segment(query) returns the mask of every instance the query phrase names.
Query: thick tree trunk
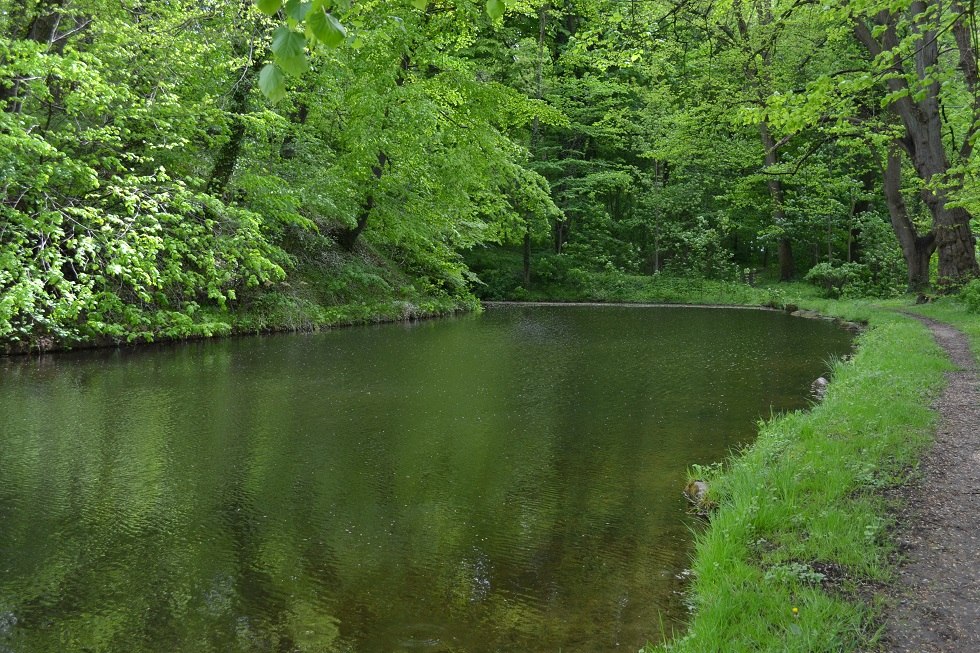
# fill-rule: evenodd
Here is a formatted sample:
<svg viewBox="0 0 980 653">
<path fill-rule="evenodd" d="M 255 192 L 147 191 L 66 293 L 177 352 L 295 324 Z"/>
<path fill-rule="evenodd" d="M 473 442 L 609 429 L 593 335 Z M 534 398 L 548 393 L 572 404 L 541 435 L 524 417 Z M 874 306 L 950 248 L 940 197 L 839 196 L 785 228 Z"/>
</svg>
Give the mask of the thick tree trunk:
<svg viewBox="0 0 980 653">
<path fill-rule="evenodd" d="M 231 103 L 228 112 L 231 117 L 230 133 L 229 138 L 221 147 L 215 157 L 214 165 L 206 188 L 208 193 L 217 196 L 224 193 L 233 174 L 240 154 L 245 134 L 245 124 L 242 119 L 249 111 L 248 101 L 251 91 L 256 81 L 263 55 L 253 56 L 239 71 L 239 77 L 232 91 Z M 245 25 L 251 10 L 251 0 L 241 0 L 238 13 L 239 18 Z M 250 45 L 245 38 L 236 40 L 235 49 L 243 56 L 250 53 Z"/>
<path fill-rule="evenodd" d="M 897 98 L 888 105 L 903 123 L 905 134 L 900 143 L 908 154 L 918 175 L 925 183 L 923 197 L 933 217 L 933 230 L 939 257 L 939 284 L 955 286 L 980 275 L 975 242 L 970 226 L 971 215 L 965 208 L 949 208 L 949 184 L 961 183 L 961 177 L 949 174 L 950 165 L 943 138 L 943 118 L 939 95 L 939 82 L 934 72 L 940 68 L 938 35 L 930 23 L 937 0 L 915 0 L 909 7 L 912 30 L 916 36 L 912 58 L 915 71 L 904 69 L 908 58 L 904 56 L 897 28 L 898 15 L 882 12 L 874 19 L 880 33 L 859 19 L 855 26 L 855 35 L 872 56 L 878 57 L 887 52 L 891 53 L 893 74 L 886 79 L 888 88 Z M 976 67 L 970 47 L 969 32 L 957 23 L 954 27 L 954 35 L 961 55 L 960 66 L 971 89 L 976 87 Z M 960 156 L 968 156 L 972 148 L 971 142 L 975 127 L 970 127 L 960 152 Z M 914 74 L 920 83 L 912 90 L 907 81 L 907 74 Z"/>
<path fill-rule="evenodd" d="M 243 72 L 233 91 L 229 113 L 231 114 L 231 123 L 229 139 L 223 143 L 216 156 L 212 172 L 207 185 L 207 193 L 217 196 L 223 194 L 231 178 L 240 155 L 245 133 L 245 124 L 242 118 L 248 111 L 248 100 L 257 72 L 254 65 L 249 65 Z"/>
<path fill-rule="evenodd" d="M 924 235 L 919 235 L 914 223 L 910 220 L 901 190 L 901 157 L 899 152 L 893 149 L 889 153 L 886 166 L 883 171 L 883 186 L 892 226 L 900 244 L 908 270 L 908 292 L 920 292 L 929 287 L 929 262 L 936 247 L 936 238 L 932 231 Z"/>
<path fill-rule="evenodd" d="M 980 276 L 980 267 L 977 262 L 975 240 L 970 227 L 971 214 L 963 207 L 948 207 L 945 191 L 934 192 L 924 187 L 921 195 L 932 213 L 935 237 L 939 260 L 938 271 L 938 285 L 943 286 L 958 286 L 973 278 Z"/>
<path fill-rule="evenodd" d="M 336 240 L 343 249 L 349 252 L 353 251 L 358 238 L 365 228 L 369 217 L 374 205 L 374 196 L 373 193 L 367 196 L 361 207 L 354 227 L 342 230 L 336 235 Z"/>
</svg>

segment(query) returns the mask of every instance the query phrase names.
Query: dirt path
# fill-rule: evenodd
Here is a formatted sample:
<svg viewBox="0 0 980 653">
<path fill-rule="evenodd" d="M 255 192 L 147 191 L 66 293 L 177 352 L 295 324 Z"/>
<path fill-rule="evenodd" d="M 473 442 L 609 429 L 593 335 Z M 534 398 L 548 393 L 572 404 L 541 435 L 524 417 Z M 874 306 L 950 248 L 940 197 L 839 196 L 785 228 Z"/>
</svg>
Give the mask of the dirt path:
<svg viewBox="0 0 980 653">
<path fill-rule="evenodd" d="M 948 374 L 949 384 L 935 406 L 940 415 L 934 448 L 922 460 L 921 482 L 901 489 L 899 496 L 908 504 L 900 516 L 899 551 L 903 558 L 898 577 L 889 593 L 891 604 L 886 620 L 884 641 L 888 652 L 980 653 L 980 388 L 976 365 L 965 336 L 954 328 L 927 318 L 911 315 L 927 325 L 936 339 L 959 369 Z"/>
</svg>

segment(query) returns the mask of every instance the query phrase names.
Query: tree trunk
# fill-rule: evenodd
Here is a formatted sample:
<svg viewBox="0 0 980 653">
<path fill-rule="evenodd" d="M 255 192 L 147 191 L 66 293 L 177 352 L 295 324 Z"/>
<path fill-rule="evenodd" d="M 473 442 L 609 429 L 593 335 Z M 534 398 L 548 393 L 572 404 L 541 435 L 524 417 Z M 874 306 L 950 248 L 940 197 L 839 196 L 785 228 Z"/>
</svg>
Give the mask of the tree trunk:
<svg viewBox="0 0 980 653">
<path fill-rule="evenodd" d="M 956 287 L 980 275 L 980 267 L 977 262 L 975 240 L 970 227 L 971 214 L 964 208 L 960 207 L 951 208 L 946 205 L 947 200 L 945 191 L 934 192 L 924 187 L 921 193 L 933 216 L 934 231 L 939 260 L 937 281 L 940 287 L 949 286 Z"/>
<path fill-rule="evenodd" d="M 335 239 L 342 248 L 349 252 L 353 251 L 357 240 L 366 227 L 371 212 L 375 203 L 375 194 L 373 189 L 366 197 L 360 208 L 354 227 L 341 230 L 336 234 Z M 379 151 L 377 155 L 377 165 L 372 166 L 372 173 L 376 182 L 381 180 L 384 173 L 384 168 L 389 160 L 385 152 Z"/>
<path fill-rule="evenodd" d="M 892 226 L 900 244 L 908 270 L 908 292 L 921 292 L 929 287 L 929 262 L 936 247 L 936 238 L 932 231 L 924 235 L 919 235 L 914 223 L 910 220 L 901 190 L 901 159 L 900 152 L 893 148 L 888 155 L 887 163 L 883 171 L 883 186 Z"/>
<path fill-rule="evenodd" d="M 245 124 L 242 119 L 248 112 L 248 100 L 259 71 L 259 63 L 264 57 L 258 53 L 239 70 L 239 78 L 232 90 L 231 104 L 228 112 L 231 116 L 231 122 L 229 140 L 222 145 L 215 157 L 214 165 L 206 189 L 209 194 L 219 196 L 224 193 L 233 174 L 240 154 L 245 134 Z M 251 49 L 249 43 L 244 38 L 236 39 L 235 48 L 240 55 L 250 54 Z M 249 15 L 251 9 L 249 0 L 242 0 L 239 9 L 239 18 L 244 22 Z"/>
<path fill-rule="evenodd" d="M 254 64 L 246 67 L 234 88 L 229 112 L 232 119 L 229 138 L 218 151 L 206 189 L 209 194 L 219 196 L 223 194 L 231 178 L 240 155 L 245 133 L 245 124 L 242 118 L 248 111 L 248 99 L 257 73 Z"/>
<path fill-rule="evenodd" d="M 775 225 L 785 230 L 786 219 L 783 207 L 783 191 L 780 179 L 770 174 L 767 184 L 772 202 L 772 218 Z M 784 234 L 778 241 L 778 258 L 780 273 L 780 281 L 786 281 L 791 280 L 795 273 L 795 263 L 790 238 Z M 778 162 L 778 155 L 776 145 L 766 121 L 762 121 L 759 126 L 760 135 L 765 154 L 765 167 L 775 166 Z"/>
<path fill-rule="evenodd" d="M 909 7 L 912 31 L 916 36 L 912 57 L 915 71 L 904 69 L 908 58 L 903 53 L 897 27 L 899 15 L 883 12 L 877 15 L 875 29 L 859 19 L 855 26 L 855 35 L 874 58 L 890 52 L 893 74 L 887 80 L 888 90 L 897 97 L 888 106 L 901 119 L 906 134 L 899 142 L 908 154 L 918 175 L 926 183 L 922 195 L 932 215 L 935 240 L 939 256 L 939 283 L 944 286 L 956 286 L 980 275 L 975 242 L 970 226 L 971 214 L 963 207 L 949 208 L 949 184 L 962 184 L 962 176 L 949 174 L 950 164 L 943 140 L 943 118 L 936 72 L 940 67 L 938 34 L 930 23 L 937 1 L 914 0 Z M 961 56 L 961 68 L 971 89 L 976 87 L 976 67 L 972 52 L 964 54 L 969 45 L 969 33 L 957 22 L 954 33 Z M 976 126 L 969 128 L 960 153 L 961 157 L 968 156 L 972 148 L 971 140 Z M 909 87 L 906 75 L 914 74 L 918 82 L 914 89 Z"/>
<path fill-rule="evenodd" d="M 354 227 L 341 230 L 336 236 L 336 241 L 345 251 L 352 252 L 356 244 L 358 238 L 365 228 L 369 217 L 374 205 L 374 196 L 371 192 L 362 204 Z"/>
</svg>

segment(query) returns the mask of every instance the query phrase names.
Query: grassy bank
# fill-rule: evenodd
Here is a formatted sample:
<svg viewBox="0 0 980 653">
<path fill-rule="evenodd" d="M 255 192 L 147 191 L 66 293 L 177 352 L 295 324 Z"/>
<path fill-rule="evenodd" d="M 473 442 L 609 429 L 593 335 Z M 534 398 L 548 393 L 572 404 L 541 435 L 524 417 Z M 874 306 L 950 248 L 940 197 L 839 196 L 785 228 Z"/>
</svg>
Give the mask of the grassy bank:
<svg viewBox="0 0 980 653">
<path fill-rule="evenodd" d="M 690 596 L 695 615 L 687 633 L 660 650 L 681 651 L 857 651 L 875 638 L 877 607 L 873 599 L 873 585 L 889 579 L 888 487 L 903 482 L 928 441 L 934 415 L 927 406 L 942 384 L 948 364 L 926 329 L 909 318 L 865 305 L 826 302 L 812 307 L 841 318 L 866 320 L 871 327 L 859 337 L 857 354 L 850 360 L 836 362 L 826 399 L 810 411 L 788 414 L 762 426 L 758 440 L 708 481 L 719 508 L 697 540 Z"/>
<path fill-rule="evenodd" d="M 667 276 L 639 277 L 613 273 L 593 275 L 554 294 L 545 284 L 526 292 L 527 299 L 724 304 L 795 305 L 824 315 L 867 324 L 852 358 L 832 364 L 832 380 L 825 399 L 810 410 L 781 416 L 760 425 L 760 435 L 753 444 L 712 470 L 698 470 L 710 483 L 710 501 L 718 504 L 707 525 L 697 533 L 689 597 L 692 622 L 683 634 L 664 633 L 664 643 L 650 643 L 646 652 L 793 651 L 805 652 L 873 650 L 881 621 L 877 590 L 892 578 L 894 559 L 889 488 L 904 483 L 915 474 L 916 462 L 930 441 L 935 417 L 929 406 L 944 384 L 943 373 L 951 367 L 925 327 L 898 311 L 914 311 L 954 325 L 969 334 L 980 358 L 980 319 L 953 298 L 915 307 L 910 299 L 835 301 L 821 298 L 819 290 L 807 284 L 769 284 L 754 288 L 744 284 L 671 278 Z"/>
<path fill-rule="evenodd" d="M 972 350 L 976 359 L 980 362 L 980 314 L 968 313 L 964 304 L 952 298 L 941 298 L 933 302 L 926 304 L 907 307 L 902 307 L 902 310 L 908 310 L 954 326 L 966 334 L 970 341 Z"/>
</svg>

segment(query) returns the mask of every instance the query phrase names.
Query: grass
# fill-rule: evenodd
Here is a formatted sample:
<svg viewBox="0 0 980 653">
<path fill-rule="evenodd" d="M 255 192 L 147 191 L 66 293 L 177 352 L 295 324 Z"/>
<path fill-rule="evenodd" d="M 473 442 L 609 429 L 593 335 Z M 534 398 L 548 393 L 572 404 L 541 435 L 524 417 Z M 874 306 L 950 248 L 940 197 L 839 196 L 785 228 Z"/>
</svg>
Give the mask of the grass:
<svg viewBox="0 0 980 653">
<path fill-rule="evenodd" d="M 940 298 L 930 303 L 903 308 L 949 324 L 965 333 L 970 340 L 971 348 L 976 359 L 980 364 L 980 315 L 968 313 L 965 305 L 954 298 Z"/>
<path fill-rule="evenodd" d="M 980 319 L 952 298 L 914 307 L 910 297 L 892 300 L 834 300 L 822 298 L 819 290 L 808 284 L 764 284 L 755 288 L 743 284 L 599 273 L 555 291 L 543 284 L 527 293 L 525 299 L 769 305 L 775 307 L 797 306 L 830 317 L 866 324 L 852 358 L 832 362 L 832 380 L 824 400 L 810 410 L 791 413 L 761 424 L 757 441 L 719 466 L 709 468 L 710 500 L 718 505 L 705 529 L 697 534 L 689 598 L 693 615 L 686 632 L 659 645 L 649 645 L 644 652 L 805 652 L 874 650 L 884 608 L 875 594 L 893 575 L 892 521 L 887 489 L 905 483 L 914 472 L 919 457 L 931 441 L 936 416 L 930 408 L 951 365 L 924 326 L 899 311 L 914 311 L 954 325 L 967 333 L 980 360 Z"/>
<path fill-rule="evenodd" d="M 706 529 L 697 535 L 690 596 L 695 614 L 686 635 L 648 651 L 836 651 L 865 650 L 874 639 L 878 615 L 871 588 L 890 577 L 887 499 L 881 490 L 903 482 L 931 437 L 934 415 L 928 406 L 942 385 L 948 362 L 924 327 L 904 316 L 863 303 L 813 301 L 807 306 L 844 319 L 868 321 L 869 327 L 859 338 L 856 356 L 833 364 L 833 378 L 824 401 L 809 411 L 785 415 L 762 425 L 756 442 L 727 463 L 719 474 L 708 480 L 719 507 Z"/>
</svg>

